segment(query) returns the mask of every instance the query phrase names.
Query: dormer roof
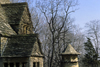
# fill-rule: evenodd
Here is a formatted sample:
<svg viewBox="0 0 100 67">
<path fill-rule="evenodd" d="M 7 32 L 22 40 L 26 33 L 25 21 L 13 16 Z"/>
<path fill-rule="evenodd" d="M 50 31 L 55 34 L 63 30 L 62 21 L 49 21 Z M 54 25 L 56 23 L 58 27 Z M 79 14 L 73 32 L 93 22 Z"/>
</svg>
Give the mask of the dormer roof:
<svg viewBox="0 0 100 67">
<path fill-rule="evenodd" d="M 66 49 L 63 53 L 60 54 L 63 55 L 78 55 L 81 54 L 77 52 L 71 45 L 72 44 L 69 44 Z"/>
<path fill-rule="evenodd" d="M 32 56 L 43 56 L 42 50 L 41 49 L 41 45 L 38 39 L 36 38 L 38 38 L 38 34 L 28 34 L 26 35 L 15 35 L 9 36 L 8 43 L 3 53 L 2 52 L 2 57 L 30 57 L 31 55 L 31 53 L 34 48 L 35 43 L 37 42 L 37 44 L 39 47 L 39 49 L 41 53 L 42 54 L 38 55 L 33 54 Z"/>
<path fill-rule="evenodd" d="M 0 29 L 0 33 L 3 35 L 14 35 L 18 33 L 19 32 L 19 28 L 17 28 L 15 28 L 14 25 L 18 25 L 16 26 L 18 27 L 19 23 L 20 25 L 25 24 L 26 24 L 30 26 L 32 29 L 33 26 L 32 25 L 31 16 L 29 12 L 28 6 L 29 5 L 25 2 L 21 3 L 11 3 L 1 4 L 0 9 L 0 24 L 1 28 Z M 0 0 L 0 1 L 1 2 L 3 1 Z"/>
<path fill-rule="evenodd" d="M 28 6 L 26 2 L 23 2 L 23 3 L 10 3 L 10 4 L 1 4 L 1 7 L 2 7 L 3 11 L 5 12 L 6 19 L 9 24 L 19 24 L 20 22 L 24 22 L 24 23 L 31 23 L 31 22 L 29 22 L 29 20 L 27 20 L 27 18 L 30 18 L 30 13 L 29 13 Z M 31 20 L 31 19 L 30 19 Z M 23 20 L 23 21 L 22 21 Z"/>
</svg>

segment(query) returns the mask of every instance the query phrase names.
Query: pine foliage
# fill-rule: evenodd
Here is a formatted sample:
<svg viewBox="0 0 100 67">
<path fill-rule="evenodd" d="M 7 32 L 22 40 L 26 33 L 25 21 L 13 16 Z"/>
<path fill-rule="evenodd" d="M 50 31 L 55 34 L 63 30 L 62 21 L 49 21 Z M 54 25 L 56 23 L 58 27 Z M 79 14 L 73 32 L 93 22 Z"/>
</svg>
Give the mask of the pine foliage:
<svg viewBox="0 0 100 67">
<path fill-rule="evenodd" d="M 85 53 L 83 61 L 86 66 L 95 67 L 96 67 L 98 63 L 97 60 L 98 55 L 97 54 L 92 43 L 90 38 L 87 38 L 87 42 L 84 43 L 84 48 L 86 53 Z"/>
</svg>

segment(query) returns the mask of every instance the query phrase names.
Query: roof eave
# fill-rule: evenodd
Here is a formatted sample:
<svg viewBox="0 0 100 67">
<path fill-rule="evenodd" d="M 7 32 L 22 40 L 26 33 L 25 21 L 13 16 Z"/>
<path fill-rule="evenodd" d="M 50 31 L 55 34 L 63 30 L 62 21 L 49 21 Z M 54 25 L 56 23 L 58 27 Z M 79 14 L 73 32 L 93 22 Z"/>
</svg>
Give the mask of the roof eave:
<svg viewBox="0 0 100 67">
<path fill-rule="evenodd" d="M 58 54 L 60 55 L 64 55 L 62 56 L 67 55 L 80 55 L 80 53 L 76 53 L 78 54 Z"/>
</svg>

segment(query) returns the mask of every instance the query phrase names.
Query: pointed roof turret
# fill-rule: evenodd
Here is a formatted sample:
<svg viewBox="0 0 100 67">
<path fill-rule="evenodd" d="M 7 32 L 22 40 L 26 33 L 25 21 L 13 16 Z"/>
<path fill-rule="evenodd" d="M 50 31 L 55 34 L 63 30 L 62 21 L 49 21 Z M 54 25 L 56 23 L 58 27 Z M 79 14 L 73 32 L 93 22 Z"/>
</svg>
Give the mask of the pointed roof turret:
<svg viewBox="0 0 100 67">
<path fill-rule="evenodd" d="M 72 44 L 69 44 L 66 49 L 63 53 L 60 54 L 63 55 L 78 55 L 81 54 L 77 52 L 71 45 Z"/>
</svg>

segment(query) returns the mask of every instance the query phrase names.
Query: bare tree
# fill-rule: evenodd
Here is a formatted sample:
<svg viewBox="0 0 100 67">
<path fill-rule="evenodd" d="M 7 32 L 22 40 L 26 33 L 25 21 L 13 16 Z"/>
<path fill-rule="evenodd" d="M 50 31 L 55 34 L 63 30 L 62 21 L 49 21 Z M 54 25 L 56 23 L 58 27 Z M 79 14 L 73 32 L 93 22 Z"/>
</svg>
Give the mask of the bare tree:
<svg viewBox="0 0 100 67">
<path fill-rule="evenodd" d="M 84 67 L 84 64 L 82 60 L 83 60 L 85 52 L 84 47 L 85 38 L 85 34 L 83 34 L 82 30 L 81 32 L 82 29 L 75 25 L 74 29 L 73 27 L 73 33 L 71 41 L 73 42 L 71 42 L 73 47 L 77 50 L 75 51 L 77 51 L 81 54 L 78 56 L 79 60 L 79 65 L 80 67 Z"/>
<path fill-rule="evenodd" d="M 94 21 L 90 21 L 89 23 L 86 23 L 86 27 L 89 28 L 87 30 L 89 38 L 90 37 L 95 48 L 95 50 L 97 54 L 98 56 L 99 54 L 98 50 L 99 52 L 99 48 L 100 44 L 99 46 L 100 40 L 99 42 L 100 38 L 100 21 L 98 20 L 92 20 Z M 98 58 L 99 57 L 95 58 L 98 59 Z"/>
<path fill-rule="evenodd" d="M 71 1 L 65 0 L 47 0 L 49 1 L 44 1 L 38 2 L 38 3 L 37 7 L 38 6 L 40 10 L 43 14 L 45 18 L 45 19 L 44 21 L 48 24 L 48 28 L 50 36 L 51 43 L 49 44 L 51 45 L 50 48 L 51 48 L 49 54 L 50 52 L 49 56 L 50 55 L 48 67 L 55 67 L 56 64 L 55 65 L 55 61 L 57 64 L 57 62 L 59 63 L 59 61 L 56 60 L 58 55 L 58 53 L 62 52 L 61 51 L 60 48 L 62 47 L 60 46 L 64 44 L 65 46 L 66 42 L 65 44 L 65 39 L 63 39 L 67 36 L 64 34 L 62 34 L 68 32 L 70 27 L 70 25 L 69 27 L 68 24 L 72 23 L 71 22 L 69 16 L 69 14 L 75 11 L 76 10 L 71 10 L 71 8 L 76 6 L 77 5 L 76 1 L 69 0 Z M 61 40 L 63 42 L 61 45 Z M 65 26 L 67 25 L 68 26 L 68 27 Z M 59 66 L 61 65 L 57 65 Z M 57 50 L 59 51 L 56 51 Z"/>
</svg>

